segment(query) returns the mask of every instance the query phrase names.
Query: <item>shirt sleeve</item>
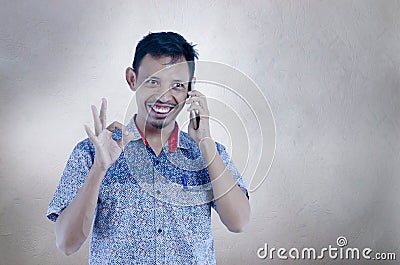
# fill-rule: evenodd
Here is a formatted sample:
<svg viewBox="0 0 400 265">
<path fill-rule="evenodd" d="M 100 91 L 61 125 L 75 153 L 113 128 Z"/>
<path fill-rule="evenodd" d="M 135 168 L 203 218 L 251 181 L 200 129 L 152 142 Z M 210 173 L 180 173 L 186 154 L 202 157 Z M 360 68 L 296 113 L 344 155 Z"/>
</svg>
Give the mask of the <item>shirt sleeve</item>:
<svg viewBox="0 0 400 265">
<path fill-rule="evenodd" d="M 49 205 L 46 215 L 48 219 L 55 222 L 63 210 L 70 204 L 77 194 L 79 190 L 83 185 L 88 175 L 93 162 L 94 154 L 94 147 L 88 138 L 75 146 L 68 160 L 65 168 L 61 176 L 60 180 L 53 197 Z"/>
</svg>

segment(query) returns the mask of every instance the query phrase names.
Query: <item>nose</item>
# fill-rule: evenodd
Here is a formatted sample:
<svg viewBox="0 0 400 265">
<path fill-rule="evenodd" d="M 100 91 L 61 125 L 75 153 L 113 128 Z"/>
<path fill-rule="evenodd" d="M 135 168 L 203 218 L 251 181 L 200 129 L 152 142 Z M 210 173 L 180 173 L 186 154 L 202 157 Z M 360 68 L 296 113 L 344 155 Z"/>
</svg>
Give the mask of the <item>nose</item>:
<svg viewBox="0 0 400 265">
<path fill-rule="evenodd" d="M 160 88 L 160 92 L 159 97 L 158 96 L 159 101 L 164 102 L 171 102 L 173 100 L 173 96 L 172 94 L 173 90 L 169 86 L 165 85 Z"/>
</svg>

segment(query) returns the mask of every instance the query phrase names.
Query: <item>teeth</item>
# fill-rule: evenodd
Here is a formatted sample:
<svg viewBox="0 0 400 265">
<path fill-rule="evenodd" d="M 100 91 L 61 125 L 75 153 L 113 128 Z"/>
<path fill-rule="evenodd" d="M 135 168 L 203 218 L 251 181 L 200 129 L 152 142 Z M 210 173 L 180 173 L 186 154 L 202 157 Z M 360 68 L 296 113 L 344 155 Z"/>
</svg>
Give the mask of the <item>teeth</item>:
<svg viewBox="0 0 400 265">
<path fill-rule="evenodd" d="M 156 112 L 164 114 L 169 112 L 170 111 L 170 107 L 169 107 L 153 106 L 152 109 Z"/>
</svg>

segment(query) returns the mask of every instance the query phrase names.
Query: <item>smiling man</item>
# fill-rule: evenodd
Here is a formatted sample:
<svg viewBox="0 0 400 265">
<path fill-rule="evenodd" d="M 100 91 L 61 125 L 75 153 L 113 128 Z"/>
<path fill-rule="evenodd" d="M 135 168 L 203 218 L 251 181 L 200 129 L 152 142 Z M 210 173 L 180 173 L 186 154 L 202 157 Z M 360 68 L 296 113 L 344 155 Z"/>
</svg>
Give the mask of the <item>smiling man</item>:
<svg viewBox="0 0 400 265">
<path fill-rule="evenodd" d="M 106 127 L 107 101 L 103 99 L 100 111 L 93 105 L 94 133 L 88 126 L 84 127 L 89 137 L 76 145 L 68 161 L 47 212 L 47 217 L 55 222 L 56 244 L 66 256 L 78 251 L 92 230 L 89 264 L 215 264 L 213 238 L 211 230 L 211 208 L 215 209 L 224 225 L 232 232 L 241 232 L 249 221 L 250 209 L 247 192 L 244 182 L 223 146 L 212 139 L 209 126 L 209 113 L 206 97 L 198 91 L 190 89 L 195 80 L 194 76 L 196 51 L 181 35 L 171 32 L 161 32 L 148 34 L 137 44 L 133 65 L 126 70 L 126 79 L 131 90 L 136 92 L 137 113 L 126 126 L 116 122 Z M 181 131 L 175 119 L 185 106 L 188 112 L 195 112 L 200 118 L 198 128 L 194 126 L 194 119 L 189 123 L 188 133 Z"/>
</svg>

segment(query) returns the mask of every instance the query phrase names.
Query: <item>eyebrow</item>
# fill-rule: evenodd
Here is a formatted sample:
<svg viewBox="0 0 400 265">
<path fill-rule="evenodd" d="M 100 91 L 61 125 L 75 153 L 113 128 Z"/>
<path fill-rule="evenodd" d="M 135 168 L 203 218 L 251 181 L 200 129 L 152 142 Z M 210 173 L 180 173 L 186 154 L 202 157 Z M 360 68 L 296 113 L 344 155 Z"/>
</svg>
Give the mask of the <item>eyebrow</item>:
<svg viewBox="0 0 400 265">
<path fill-rule="evenodd" d="M 151 75 L 150 76 L 146 76 L 145 79 L 146 80 L 151 78 L 154 79 L 159 79 L 161 78 Z"/>
<path fill-rule="evenodd" d="M 175 79 L 170 82 L 172 83 L 178 82 L 180 83 L 187 84 L 191 82 L 189 81 L 184 81 L 180 79 Z M 150 75 L 151 76 L 146 76 L 144 80 L 154 79 L 161 80 L 160 78 L 156 76 Z"/>
<path fill-rule="evenodd" d="M 185 84 L 190 82 L 188 81 L 184 81 L 177 79 L 176 80 L 172 80 L 172 82 L 176 82 L 185 83 Z"/>
</svg>

